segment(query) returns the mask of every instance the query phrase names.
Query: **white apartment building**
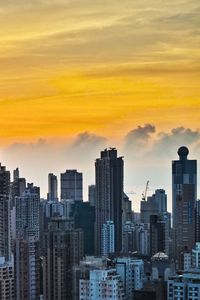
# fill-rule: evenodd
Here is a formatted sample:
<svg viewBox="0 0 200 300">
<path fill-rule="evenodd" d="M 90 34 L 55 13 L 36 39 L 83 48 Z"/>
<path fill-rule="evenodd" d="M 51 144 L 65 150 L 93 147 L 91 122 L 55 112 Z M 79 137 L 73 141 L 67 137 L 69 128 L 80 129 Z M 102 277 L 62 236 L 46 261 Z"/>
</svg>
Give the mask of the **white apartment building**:
<svg viewBox="0 0 200 300">
<path fill-rule="evenodd" d="M 117 258 L 116 263 L 116 267 L 117 273 L 121 278 L 123 283 L 125 294 L 125 299 L 128 300 L 132 300 L 133 296 L 134 290 L 138 290 L 143 288 L 144 274 L 144 264 L 143 260 L 139 259 L 135 259 L 130 257 L 123 257 L 121 258 Z"/>
<path fill-rule="evenodd" d="M 168 298 L 166 299 L 171 300 L 199 300 L 200 298 L 200 270 L 196 269 L 194 269 L 189 272 L 185 272 L 183 275 L 179 275 L 169 278 L 168 283 L 168 290 L 167 292 Z"/>
<path fill-rule="evenodd" d="M 91 270 L 90 272 L 89 279 L 81 279 L 79 282 L 79 300 L 103 300 L 101 299 L 108 300 L 125 300 L 123 286 L 120 276 L 116 273 L 116 269 L 99 269 L 97 270 Z"/>
<path fill-rule="evenodd" d="M 13 263 L 11 262 L 6 262 L 4 257 L 0 257 L 0 299 L 3 300 L 14 300 L 15 295 L 14 282 L 14 272 Z"/>
<path fill-rule="evenodd" d="M 107 221 L 104 225 L 103 223 L 102 236 L 102 256 L 107 256 L 115 252 L 115 226 L 113 221 Z"/>
</svg>

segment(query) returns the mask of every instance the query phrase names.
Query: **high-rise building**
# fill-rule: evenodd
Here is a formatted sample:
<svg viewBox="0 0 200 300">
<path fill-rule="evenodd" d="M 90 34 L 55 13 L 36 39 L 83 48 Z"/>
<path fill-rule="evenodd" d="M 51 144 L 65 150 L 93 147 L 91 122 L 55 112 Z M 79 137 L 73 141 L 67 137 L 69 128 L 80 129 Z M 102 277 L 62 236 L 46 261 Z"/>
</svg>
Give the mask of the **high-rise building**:
<svg viewBox="0 0 200 300">
<path fill-rule="evenodd" d="M 115 252 L 120 252 L 122 248 L 122 208 L 123 186 L 123 157 L 117 157 L 117 151 L 115 148 L 105 149 L 105 150 L 101 152 L 101 156 L 98 160 L 97 158 L 95 163 L 96 185 L 96 216 L 95 235 L 96 239 L 95 243 L 96 247 L 96 253 L 98 256 L 101 252 L 102 246 L 102 235 L 103 225 L 108 221 L 113 221 L 115 228 Z"/>
<path fill-rule="evenodd" d="M 39 298 L 40 290 L 40 267 L 39 244 L 39 209 L 40 205 L 39 188 L 34 186 L 32 184 L 28 184 L 28 186 L 24 192 L 21 197 L 15 197 L 16 209 L 16 237 L 14 245 L 15 263 L 15 278 L 16 300 L 22 300 L 29 299 L 33 300 Z"/>
<path fill-rule="evenodd" d="M 150 224 L 148 223 L 140 223 L 135 225 L 135 241 L 136 251 L 140 254 L 145 255 L 149 255 L 150 253 Z"/>
<path fill-rule="evenodd" d="M 102 255 L 105 256 L 109 256 L 109 254 L 113 254 L 115 251 L 115 231 L 114 222 L 112 221 L 107 221 L 104 225 L 103 223 L 102 238 Z"/>
<path fill-rule="evenodd" d="M 122 247 L 122 252 L 126 254 L 129 253 L 136 251 L 135 233 L 135 226 L 132 222 L 128 221 L 123 224 Z"/>
<path fill-rule="evenodd" d="M 167 300 L 196 300 L 200 299 L 200 270 L 198 269 L 194 269 L 187 272 L 185 272 L 181 275 L 177 275 L 169 278 L 168 283 Z"/>
<path fill-rule="evenodd" d="M 179 269 L 183 267 L 181 264 L 181 256 L 184 252 L 191 251 L 195 243 L 195 218 L 197 195 L 197 160 L 189 160 L 187 157 L 190 151 L 185 147 L 180 147 L 178 150 L 179 160 L 174 160 L 172 163 L 172 184 L 173 218 L 173 226 L 175 233 L 176 252 L 175 254 L 177 261 L 177 266 Z"/>
<path fill-rule="evenodd" d="M 77 229 L 71 230 L 68 229 L 68 221 L 63 218 L 52 218 L 49 224 L 48 230 L 44 231 L 43 238 L 42 242 L 44 251 L 43 252 L 43 284 L 44 300 L 52 300 L 56 299 L 63 300 L 72 299 L 72 270 L 74 266 L 79 264 L 80 261 L 83 257 L 83 233 L 81 229 Z"/>
<path fill-rule="evenodd" d="M 96 189 L 95 185 L 89 185 L 88 188 L 88 201 L 89 201 L 91 206 L 95 206 L 96 204 Z"/>
<path fill-rule="evenodd" d="M 79 292 L 79 296 L 80 294 L 79 300 L 95 300 L 110 299 L 123 300 L 125 299 L 123 285 L 120 276 L 116 273 L 116 269 L 98 269 L 96 270 L 92 270 L 90 271 L 89 280 L 87 279 L 82 279 L 81 278 L 79 288 L 80 286 Z"/>
<path fill-rule="evenodd" d="M 83 230 L 84 242 L 84 255 L 94 255 L 94 234 L 95 214 L 95 210 L 94 206 L 91 206 L 89 202 L 75 201 L 72 207 L 71 215 L 69 216 L 73 218 L 75 227 L 76 229 L 80 228 Z"/>
<path fill-rule="evenodd" d="M 122 203 L 122 207 L 123 211 L 122 218 L 122 223 L 124 224 L 125 222 L 132 221 L 132 202 L 130 201 L 128 196 L 124 193 L 123 192 Z"/>
<path fill-rule="evenodd" d="M 55 174 L 49 173 L 48 176 L 48 192 L 47 199 L 50 201 L 58 201 L 57 186 L 57 176 L 53 175 Z"/>
<path fill-rule="evenodd" d="M 71 199 L 75 201 L 82 201 L 83 199 L 83 178 L 82 173 L 77 172 L 77 170 L 66 170 L 66 172 L 65 173 L 61 173 L 61 199 Z"/>
<path fill-rule="evenodd" d="M 191 263 L 192 261 L 192 267 L 195 268 L 196 268 L 200 269 L 200 242 L 197 242 L 193 248 L 192 250 L 192 254 L 191 257 L 192 255 L 191 259 L 192 257 Z"/>
<path fill-rule="evenodd" d="M 21 234 L 20 235 L 26 236 L 27 233 L 30 232 L 34 233 L 37 239 L 39 240 L 39 213 L 40 199 L 38 193 L 37 187 L 32 186 L 34 185 L 29 184 L 27 188 L 24 192 L 21 197 L 17 197 L 15 198 L 16 206 L 16 232 Z"/>
<path fill-rule="evenodd" d="M 14 276 L 13 263 L 11 262 L 6 262 L 4 257 L 0 257 L 0 299 L 3 300 L 14 300 L 15 298 L 14 280 Z"/>
<path fill-rule="evenodd" d="M 10 228 L 10 205 L 9 196 L 5 195 L 0 195 L 0 257 L 4 257 L 6 261 L 9 261 L 11 257 L 11 238 L 10 233 L 11 235 Z"/>
<path fill-rule="evenodd" d="M 155 215 L 166 212 L 167 210 L 167 196 L 164 189 L 157 189 L 153 195 L 148 197 L 147 196 L 147 200 L 142 200 L 141 203 L 141 222 L 144 223 L 150 223 L 150 217 L 151 215 Z"/>
<path fill-rule="evenodd" d="M 134 259 L 130 257 L 120 257 L 116 259 L 116 263 L 115 268 L 116 266 L 117 274 L 121 277 L 124 289 L 125 295 L 125 299 L 128 300 L 132 300 L 133 298 L 133 294 L 134 290 L 138 290 L 142 289 L 144 280 L 144 262 L 140 259 Z"/>
<path fill-rule="evenodd" d="M 196 223 L 195 221 L 196 225 L 196 228 L 195 233 L 196 231 L 196 236 L 195 238 L 196 242 L 200 242 L 200 199 L 198 199 L 196 203 Z"/>
<path fill-rule="evenodd" d="M 17 169 L 13 170 L 13 181 L 14 181 L 20 177 L 19 174 L 19 168 L 15 168 Z"/>
<path fill-rule="evenodd" d="M 83 260 L 80 261 L 79 265 L 76 265 L 73 269 L 73 300 L 80 300 L 79 285 L 79 283 L 80 279 L 89 280 L 91 270 L 102 269 L 106 269 L 108 261 L 107 258 L 90 256 L 86 256 Z"/>
<path fill-rule="evenodd" d="M 16 204 L 14 203 L 15 197 L 19 196 L 17 197 L 21 196 L 24 191 L 25 191 L 26 187 L 26 179 L 24 178 L 15 178 L 11 185 L 11 194 L 12 206 L 13 206 Z"/>
<path fill-rule="evenodd" d="M 10 191 L 10 172 L 6 170 L 6 167 L 1 165 L 1 162 L 0 165 L 0 195 L 9 195 Z"/>
<path fill-rule="evenodd" d="M 171 225 L 170 218 L 170 214 L 166 212 L 166 213 L 161 214 L 157 215 L 151 215 L 150 218 L 150 255 L 152 256 L 156 254 L 158 252 L 163 252 L 167 254 L 168 256 L 170 253 L 170 231 Z"/>
<path fill-rule="evenodd" d="M 165 252 L 165 224 L 161 217 L 160 217 L 157 215 L 151 215 L 150 218 L 150 255 L 152 256 L 156 254 L 158 252 Z"/>
<path fill-rule="evenodd" d="M 29 299 L 33 300 L 35 299 L 39 299 L 40 291 L 40 262 L 39 243 L 38 239 L 32 234 L 29 231 L 26 235 L 26 238 L 18 235 L 15 240 L 14 247 L 15 282 L 16 300 L 24 300 Z"/>
</svg>

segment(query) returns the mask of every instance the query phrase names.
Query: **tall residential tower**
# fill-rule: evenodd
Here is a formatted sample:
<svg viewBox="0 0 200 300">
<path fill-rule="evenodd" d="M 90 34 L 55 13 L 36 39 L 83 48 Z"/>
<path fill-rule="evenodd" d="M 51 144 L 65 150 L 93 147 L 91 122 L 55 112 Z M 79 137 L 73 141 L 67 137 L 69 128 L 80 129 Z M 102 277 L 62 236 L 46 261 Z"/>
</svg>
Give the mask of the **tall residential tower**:
<svg viewBox="0 0 200 300">
<path fill-rule="evenodd" d="M 172 180 L 173 220 L 173 226 L 175 233 L 176 251 L 175 255 L 178 262 L 178 268 L 181 268 L 181 254 L 185 251 L 191 251 L 195 243 L 195 213 L 197 197 L 197 160 L 189 160 L 187 157 L 190 151 L 185 147 L 180 147 L 178 150 L 179 160 L 174 160 L 172 163 Z"/>
<path fill-rule="evenodd" d="M 101 157 L 95 161 L 96 179 L 96 207 L 95 205 L 96 213 L 96 226 L 95 231 L 96 243 L 96 253 L 97 255 L 101 254 L 102 244 L 102 235 L 103 225 L 108 221 L 114 221 L 115 241 L 115 252 L 120 252 L 122 248 L 122 208 L 123 186 L 123 165 L 124 165 L 122 157 L 117 157 L 117 151 L 115 148 L 105 149 L 105 150 L 101 152 Z"/>
</svg>

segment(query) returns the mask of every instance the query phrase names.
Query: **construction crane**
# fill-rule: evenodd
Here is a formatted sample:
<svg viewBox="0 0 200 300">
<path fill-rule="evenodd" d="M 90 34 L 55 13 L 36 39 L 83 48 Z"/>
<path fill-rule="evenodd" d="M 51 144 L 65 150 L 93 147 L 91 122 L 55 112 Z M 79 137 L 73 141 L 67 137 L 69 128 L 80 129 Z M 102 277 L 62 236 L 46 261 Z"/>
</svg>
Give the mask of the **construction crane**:
<svg viewBox="0 0 200 300">
<path fill-rule="evenodd" d="M 147 192 L 149 187 L 149 179 L 146 183 L 146 186 L 145 191 L 146 192 L 142 193 L 142 200 L 145 201 L 146 201 Z"/>
</svg>

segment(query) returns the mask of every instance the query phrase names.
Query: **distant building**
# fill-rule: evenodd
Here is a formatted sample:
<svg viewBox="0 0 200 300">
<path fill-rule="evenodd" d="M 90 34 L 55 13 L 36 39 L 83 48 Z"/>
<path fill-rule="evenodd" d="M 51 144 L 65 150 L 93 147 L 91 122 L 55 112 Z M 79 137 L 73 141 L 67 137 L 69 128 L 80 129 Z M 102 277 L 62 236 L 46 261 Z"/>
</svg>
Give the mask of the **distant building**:
<svg viewBox="0 0 200 300">
<path fill-rule="evenodd" d="M 200 242 L 199 242 L 197 243 L 196 243 L 192 250 L 192 268 L 196 268 L 200 269 Z"/>
<path fill-rule="evenodd" d="M 0 195 L 0 257 L 4 257 L 6 262 L 11 260 L 11 241 L 10 222 L 10 205 L 9 196 L 5 195 Z"/>
<path fill-rule="evenodd" d="M 83 260 L 80 261 L 79 265 L 77 265 L 74 267 L 73 268 L 73 300 L 79 300 L 80 298 L 79 287 L 79 283 L 80 279 L 88 280 L 89 282 L 90 272 L 91 270 L 104 269 L 106 269 L 108 261 L 107 258 L 90 256 L 86 256 Z"/>
<path fill-rule="evenodd" d="M 153 195 L 149 197 L 147 197 L 147 201 L 145 200 L 143 200 L 140 202 L 141 206 L 141 222 L 144 223 L 150 223 L 150 216 L 153 215 L 161 214 L 167 211 L 167 196 L 164 189 L 157 189 Z"/>
<path fill-rule="evenodd" d="M 16 236 L 14 245 L 15 263 L 15 279 L 16 300 L 37 299 L 40 294 L 40 264 L 39 241 L 39 227 L 40 189 L 32 184 L 28 184 L 28 185 L 21 197 L 15 197 L 16 215 Z"/>
<path fill-rule="evenodd" d="M 26 187 L 26 179 L 24 178 L 20 178 L 19 175 L 19 170 L 18 168 L 13 171 L 13 182 L 11 184 L 11 194 L 10 192 L 11 200 L 11 209 L 14 205 L 15 207 L 15 197 L 20 196 L 21 196 L 24 191 L 25 191 Z"/>
<path fill-rule="evenodd" d="M 34 184 L 28 184 L 28 186 L 24 192 L 21 197 L 17 197 L 15 198 L 16 212 L 16 232 L 20 234 L 19 235 L 20 237 L 23 233 L 24 238 L 28 232 L 30 232 L 34 234 L 37 240 L 39 240 L 39 211 L 40 203 L 39 188 L 34 186 L 32 185 Z"/>
<path fill-rule="evenodd" d="M 70 199 L 76 201 L 82 201 L 83 199 L 83 178 L 82 173 L 77 172 L 77 170 L 66 170 L 66 172 L 61 174 L 61 199 Z"/>
<path fill-rule="evenodd" d="M 198 269 L 193 269 L 193 270 L 186 272 L 185 272 L 181 275 L 174 276 L 169 278 L 168 283 L 167 300 L 196 300 L 200 299 L 200 270 Z"/>
<path fill-rule="evenodd" d="M 141 223 L 135 225 L 135 239 L 136 251 L 139 253 L 137 254 L 149 256 L 150 254 L 150 224 L 148 223 Z"/>
<path fill-rule="evenodd" d="M 96 191 L 96 217 L 95 236 L 96 254 L 99 255 L 101 254 L 102 244 L 102 236 L 103 224 L 110 220 L 114 221 L 115 231 L 115 252 L 120 252 L 122 249 L 122 208 L 123 186 L 123 158 L 117 156 L 117 150 L 113 148 L 103 150 L 101 153 L 101 157 L 97 159 L 95 163 Z"/>
<path fill-rule="evenodd" d="M 6 262 L 5 259 L 6 258 L 0 257 L 0 299 L 3 300 L 14 300 L 15 298 L 14 278 L 14 272 L 13 263 L 11 262 Z"/>
<path fill-rule="evenodd" d="M 132 222 L 128 221 L 123 224 L 122 247 L 122 252 L 127 254 L 128 253 L 132 253 L 130 252 L 136 251 L 135 231 L 135 226 Z"/>
<path fill-rule="evenodd" d="M 104 299 L 107 300 L 111 299 L 120 300 L 125 300 L 123 286 L 120 276 L 117 274 L 115 269 L 100 269 L 96 270 L 91 270 L 90 272 L 89 279 L 81 279 L 80 282 L 80 288 L 79 293 L 80 295 L 79 300 L 100 300 Z"/>
<path fill-rule="evenodd" d="M 55 174 L 49 173 L 48 176 L 48 195 L 47 199 L 50 201 L 58 201 L 57 184 L 57 176 L 53 175 Z"/>
<path fill-rule="evenodd" d="M 197 160 L 188 160 L 189 151 L 186 147 L 182 147 L 178 149 L 179 160 L 174 160 L 172 163 L 172 179 L 173 183 L 172 187 L 173 191 L 173 227 L 175 231 L 175 235 L 176 251 L 175 255 L 177 260 L 177 268 L 181 269 L 183 268 L 182 261 L 180 254 L 184 252 L 191 251 L 195 243 L 195 224 L 196 216 L 195 218 L 197 195 Z"/>
<path fill-rule="evenodd" d="M 15 288 L 16 300 L 39 299 L 40 291 L 40 261 L 39 242 L 36 236 L 30 232 L 26 233 L 26 238 L 18 235 L 15 241 L 14 248 L 15 282 Z"/>
<path fill-rule="evenodd" d="M 138 290 L 142 289 L 144 280 L 144 264 L 142 260 L 140 259 L 135 259 L 128 257 L 122 257 L 116 259 L 116 263 L 115 267 L 117 271 L 117 274 L 121 277 L 124 289 L 125 295 L 125 299 L 128 300 L 132 300 L 133 296 L 134 290 Z"/>
<path fill-rule="evenodd" d="M 0 164 L 0 195 L 6 195 L 8 196 L 10 192 L 10 172 L 6 170 L 6 167 L 1 165 L 1 162 Z"/>
<path fill-rule="evenodd" d="M 151 280 L 154 281 L 161 281 L 166 282 L 170 276 L 174 275 L 175 271 L 174 265 L 166 254 L 162 252 L 158 252 L 151 258 L 152 270 Z"/>
<path fill-rule="evenodd" d="M 164 214 L 155 215 L 151 215 L 150 218 L 150 254 L 151 256 L 157 253 L 158 252 L 164 252 L 168 255 L 169 255 L 170 249 L 170 244 L 169 246 L 170 240 L 170 227 L 171 229 L 170 222 L 170 214 L 168 213 L 162 213 Z"/>
<path fill-rule="evenodd" d="M 89 202 L 75 201 L 73 205 L 72 206 L 70 217 L 72 217 L 74 221 L 74 225 L 76 229 L 80 228 L 83 230 L 84 244 L 84 255 L 94 255 L 95 248 L 94 241 L 94 235 L 95 215 L 95 210 L 94 206 L 91 206 Z"/>
<path fill-rule="evenodd" d="M 109 256 L 109 254 L 113 254 L 115 251 L 115 229 L 114 222 L 112 221 L 107 221 L 104 225 L 103 223 L 102 238 L 102 255 L 105 256 Z"/>
<path fill-rule="evenodd" d="M 191 252 L 184 252 L 183 255 L 183 260 L 184 271 L 189 271 L 191 268 L 196 269 L 200 269 L 200 244 L 198 241 L 193 248 Z"/>
<path fill-rule="evenodd" d="M 96 204 L 96 186 L 94 185 L 89 185 L 88 188 L 88 200 L 91 206 L 95 206 Z"/>
<path fill-rule="evenodd" d="M 79 264 L 80 261 L 83 257 L 83 233 L 81 229 L 68 230 L 68 221 L 63 218 L 52 218 L 49 224 L 49 228 L 45 231 L 44 231 L 42 243 L 43 253 L 43 283 L 44 299 L 52 300 L 57 299 L 64 300 L 72 300 L 72 271 L 74 266 Z"/>
<path fill-rule="evenodd" d="M 128 196 L 124 193 L 123 192 L 122 203 L 122 208 L 123 212 L 122 217 L 122 222 L 123 224 L 128 221 L 132 221 L 132 202 L 130 201 Z"/>
</svg>

